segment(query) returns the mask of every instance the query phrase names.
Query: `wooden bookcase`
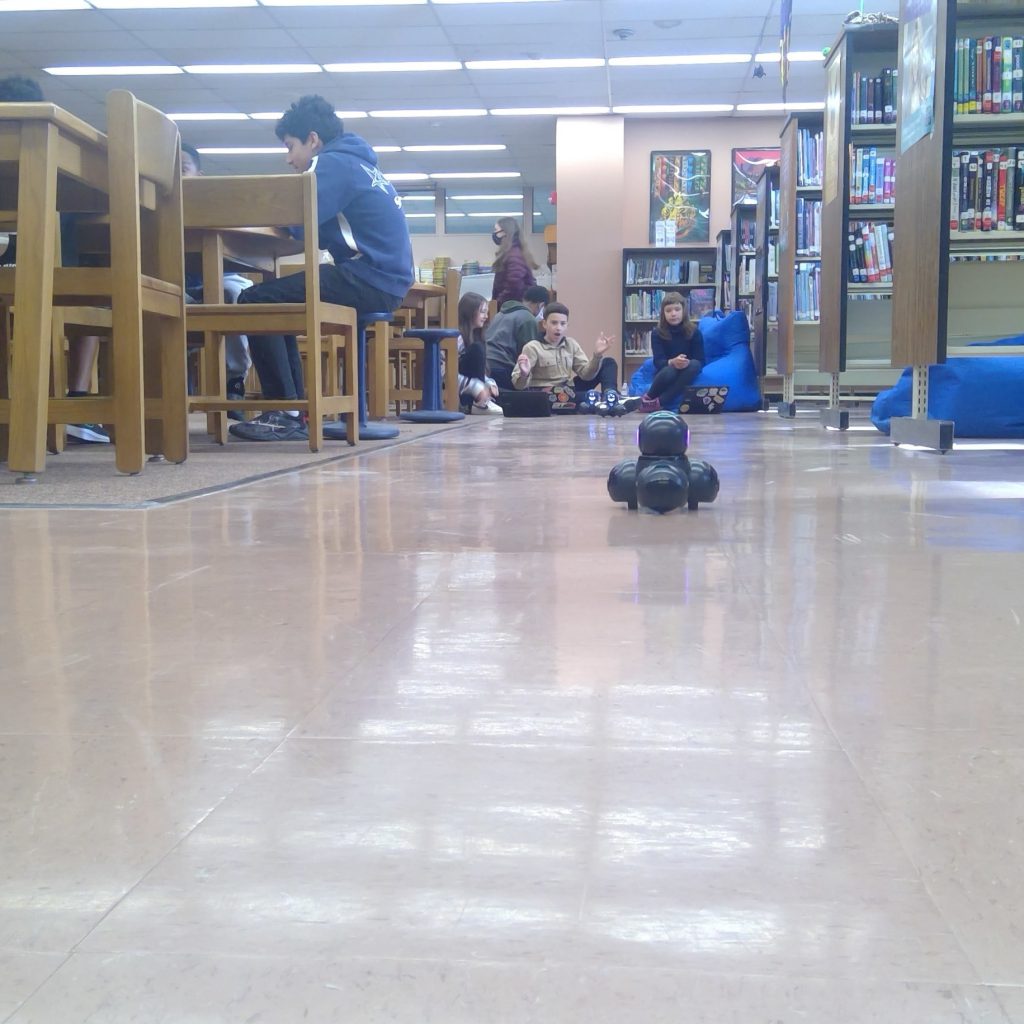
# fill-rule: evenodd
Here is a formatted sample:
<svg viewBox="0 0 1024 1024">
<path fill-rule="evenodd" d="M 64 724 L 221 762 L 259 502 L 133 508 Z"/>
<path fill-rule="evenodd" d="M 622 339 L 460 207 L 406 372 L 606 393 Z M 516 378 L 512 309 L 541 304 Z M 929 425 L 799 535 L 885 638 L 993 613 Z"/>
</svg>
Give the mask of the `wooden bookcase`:
<svg viewBox="0 0 1024 1024">
<path fill-rule="evenodd" d="M 812 371 L 812 377 L 818 377 L 820 298 L 817 307 L 808 297 L 820 272 L 820 256 L 797 252 L 797 200 L 820 201 L 822 196 L 820 175 L 813 176 L 809 167 L 805 169 L 801 157 L 802 140 L 808 132 L 811 138 L 823 134 L 823 114 L 810 112 L 790 115 L 780 136 L 780 170 L 779 175 L 780 203 L 778 308 L 779 314 L 777 370 L 783 377 L 783 397 L 778 406 L 778 415 L 789 418 L 795 416 L 797 376 Z"/>
<path fill-rule="evenodd" d="M 731 229 L 724 229 L 718 232 L 716 239 L 715 281 L 716 295 L 716 307 L 724 311 L 732 310 L 735 291 L 732 265 L 733 259 L 732 254 Z"/>
<path fill-rule="evenodd" d="M 873 24 L 845 29 L 829 53 L 826 63 L 825 159 L 820 212 L 821 302 L 818 369 L 829 376 L 828 406 L 821 411 L 822 426 L 845 430 L 849 415 L 840 406 L 842 386 L 859 396 L 893 385 L 897 375 L 891 367 L 892 333 L 892 236 L 896 191 L 893 170 L 896 158 L 897 75 L 898 25 Z M 854 273 L 875 279 L 853 282 Z"/>
<path fill-rule="evenodd" d="M 777 305 L 779 252 L 778 248 L 779 230 L 778 214 L 779 206 L 779 167 L 772 165 L 763 169 L 757 183 L 757 198 L 754 227 L 755 250 L 754 255 L 754 286 L 752 311 L 748 316 L 751 322 L 754 359 L 764 394 L 764 379 L 778 346 L 778 312 Z"/>
<path fill-rule="evenodd" d="M 624 380 L 628 380 L 633 372 L 650 354 L 650 333 L 659 319 L 661 298 L 664 292 L 678 291 L 691 302 L 690 315 L 702 315 L 703 311 L 714 308 L 716 246 L 699 244 L 665 248 L 631 248 L 623 250 L 622 275 L 622 305 L 623 309 L 621 367 Z M 686 268 L 696 263 L 696 280 L 687 279 Z M 683 271 L 682 278 L 676 269 L 681 267 Z"/>
<path fill-rule="evenodd" d="M 733 240 L 731 268 L 732 279 L 735 283 L 732 308 L 744 312 L 753 326 L 754 290 L 750 283 L 754 273 L 748 273 L 748 266 L 752 268 L 756 253 L 756 217 L 757 205 L 755 201 L 741 201 L 733 205 L 731 213 L 731 235 Z"/>
<path fill-rule="evenodd" d="M 966 346 L 970 343 L 1021 333 L 1021 297 L 1024 292 L 1024 230 L 951 230 L 952 160 L 954 151 L 986 151 L 1014 146 L 1024 153 L 1024 110 L 1001 113 L 956 112 L 953 107 L 959 95 L 956 56 L 958 38 L 1024 37 L 1024 6 L 1018 3 L 970 3 L 941 0 L 937 3 L 934 129 L 898 155 L 897 174 L 901 187 L 895 220 L 896 244 L 893 304 L 893 365 L 913 368 L 912 415 L 891 420 L 891 438 L 894 444 L 911 443 L 945 452 L 953 445 L 953 423 L 928 418 L 928 368 L 952 355 L 984 358 L 1021 354 L 1021 347 Z M 901 0 L 900 53 L 901 108 L 897 144 L 906 114 L 906 87 L 911 69 L 904 68 L 902 42 L 907 29 L 907 0 Z"/>
</svg>

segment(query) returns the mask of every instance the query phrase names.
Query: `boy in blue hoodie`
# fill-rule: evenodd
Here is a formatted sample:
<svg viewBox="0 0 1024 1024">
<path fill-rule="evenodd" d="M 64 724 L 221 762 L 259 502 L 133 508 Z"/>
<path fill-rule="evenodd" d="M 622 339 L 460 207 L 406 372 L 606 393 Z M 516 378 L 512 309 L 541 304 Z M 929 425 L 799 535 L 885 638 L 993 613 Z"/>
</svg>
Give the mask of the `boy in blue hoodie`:
<svg viewBox="0 0 1024 1024">
<path fill-rule="evenodd" d="M 412 247 L 399 195 L 378 168 L 376 155 L 364 139 L 346 131 L 331 105 L 320 96 L 304 96 L 287 110 L 276 126 L 276 135 L 287 147 L 287 163 L 300 174 L 312 168 L 316 177 L 319 224 L 319 247 L 329 251 L 335 263 L 320 265 L 320 291 L 324 301 L 350 306 L 361 312 L 390 312 L 399 307 L 413 281 Z M 304 399 L 302 368 L 295 337 L 280 335 L 249 336 L 250 352 L 266 399 Z M 250 422 L 232 424 L 231 434 L 245 440 L 269 441 L 305 439 L 309 434 L 299 415 L 271 410 Z M 304 275 L 296 274 L 257 285 L 240 293 L 238 303 L 301 302 L 305 299 Z"/>
</svg>

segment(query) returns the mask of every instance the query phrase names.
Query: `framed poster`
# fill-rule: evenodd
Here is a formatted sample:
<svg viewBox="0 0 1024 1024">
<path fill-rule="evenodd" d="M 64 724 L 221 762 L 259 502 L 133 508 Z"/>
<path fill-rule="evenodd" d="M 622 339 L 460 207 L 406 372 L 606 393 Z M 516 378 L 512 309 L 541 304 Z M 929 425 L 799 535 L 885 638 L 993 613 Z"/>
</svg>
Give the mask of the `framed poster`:
<svg viewBox="0 0 1024 1024">
<path fill-rule="evenodd" d="M 711 153 L 706 150 L 694 151 L 651 152 L 650 223 L 649 242 L 655 243 L 658 222 L 668 223 L 674 224 L 674 244 L 708 242 L 710 238 Z"/>
<path fill-rule="evenodd" d="M 759 147 L 757 148 L 733 148 L 732 153 L 732 204 L 742 201 L 752 204 L 756 203 L 757 195 L 757 180 L 765 166 L 778 163 L 780 159 L 780 147 Z"/>
<path fill-rule="evenodd" d="M 905 0 L 901 9 L 900 114 L 900 153 L 906 153 L 915 143 L 933 133 L 935 120 L 935 82 L 937 50 L 937 15 L 936 0 Z"/>
</svg>

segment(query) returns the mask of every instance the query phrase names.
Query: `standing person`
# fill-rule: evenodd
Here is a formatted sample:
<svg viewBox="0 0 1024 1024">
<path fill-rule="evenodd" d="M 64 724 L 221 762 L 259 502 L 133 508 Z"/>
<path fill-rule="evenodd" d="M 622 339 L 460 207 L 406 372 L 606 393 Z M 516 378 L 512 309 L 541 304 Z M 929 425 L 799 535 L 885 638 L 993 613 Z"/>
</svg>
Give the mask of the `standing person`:
<svg viewBox="0 0 1024 1024">
<path fill-rule="evenodd" d="M 644 396 L 627 399 L 623 404 L 627 411 L 639 410 L 645 414 L 661 408 L 660 396 L 669 392 L 679 392 L 699 375 L 704 365 L 705 357 L 702 334 L 689 317 L 685 299 L 679 292 L 669 292 L 663 297 L 658 325 L 652 332 L 651 341 L 655 375 Z"/>
<path fill-rule="evenodd" d="M 413 281 L 413 252 L 399 195 L 377 166 L 377 157 L 365 139 L 347 131 L 331 105 L 321 96 L 309 95 L 292 104 L 276 125 L 276 135 L 287 147 L 287 163 L 299 173 L 312 169 L 316 177 L 320 247 L 328 250 L 334 262 L 320 265 L 320 290 L 324 301 L 349 306 L 361 312 L 391 312 L 399 307 Z M 280 335 L 251 335 L 249 341 L 250 352 L 266 399 L 303 399 L 305 394 L 299 352 L 295 337 Z M 231 425 L 231 434 L 244 440 L 263 441 L 306 439 L 309 432 L 298 413 L 270 411 L 251 421 Z M 239 304 L 300 302 L 305 300 L 305 275 L 295 274 L 253 286 L 240 293 Z"/>
<path fill-rule="evenodd" d="M 510 300 L 522 301 L 527 288 L 537 284 L 533 272 L 538 266 L 522 239 L 518 222 L 512 217 L 502 217 L 495 223 L 492 239 L 498 250 L 493 263 L 494 277 L 492 297 L 500 309 L 503 304 Z"/>
<path fill-rule="evenodd" d="M 543 286 L 534 285 L 527 288 L 522 301 L 510 300 L 503 304 L 485 332 L 486 350 L 488 371 L 500 388 L 513 389 L 512 371 L 520 354 L 527 343 L 540 338 L 542 334 L 537 317 L 551 296 Z"/>
<path fill-rule="evenodd" d="M 483 329 L 488 317 L 488 300 L 478 293 L 468 292 L 460 298 L 458 305 L 459 344 L 459 395 L 464 404 L 469 404 L 472 412 L 498 416 L 504 416 L 503 409 L 492 400 L 500 392 L 495 380 L 487 376 L 487 354 L 484 340 Z"/>
</svg>

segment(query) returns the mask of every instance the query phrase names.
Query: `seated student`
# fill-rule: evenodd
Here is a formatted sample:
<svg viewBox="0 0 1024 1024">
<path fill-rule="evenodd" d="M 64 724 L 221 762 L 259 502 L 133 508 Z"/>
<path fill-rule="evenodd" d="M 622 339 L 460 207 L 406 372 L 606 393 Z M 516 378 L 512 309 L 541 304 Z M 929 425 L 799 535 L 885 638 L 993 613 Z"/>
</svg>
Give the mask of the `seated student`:
<svg viewBox="0 0 1024 1024">
<path fill-rule="evenodd" d="M 483 338 L 483 327 L 488 317 L 488 300 L 478 293 L 468 292 L 460 298 L 457 309 L 460 334 L 458 341 L 459 351 L 458 377 L 460 402 L 472 412 L 489 415 L 504 416 L 503 409 L 492 400 L 499 394 L 499 388 L 495 381 L 487 375 L 485 344 Z"/>
<path fill-rule="evenodd" d="M 593 357 L 588 357 L 577 341 L 567 335 L 569 311 L 562 303 L 548 303 L 545 308 L 542 324 L 543 335 L 541 339 L 528 342 L 524 347 L 512 372 L 512 381 L 515 389 L 542 388 L 571 384 L 577 393 L 600 387 L 604 393 L 617 389 L 618 369 L 615 359 L 605 356 L 612 339 L 602 332 L 595 341 Z"/>
<path fill-rule="evenodd" d="M 251 365 L 248 340 L 245 335 L 232 334 L 225 336 L 226 393 L 229 398 L 245 398 L 245 378 Z M 197 148 L 182 140 L 181 145 L 181 169 L 182 177 L 202 176 L 201 158 Z M 225 273 L 223 277 L 225 301 L 236 302 L 240 293 L 254 284 L 251 280 L 237 273 Z M 198 303 L 203 301 L 201 276 L 186 275 L 186 302 Z M 236 411 L 228 412 L 229 417 L 241 420 L 241 414 Z"/>
<path fill-rule="evenodd" d="M 662 300 L 659 322 L 650 335 L 655 375 L 647 391 L 643 396 L 626 399 L 623 405 L 629 412 L 639 409 L 643 414 L 661 409 L 660 395 L 679 392 L 694 380 L 703 369 L 705 358 L 702 334 L 689 317 L 686 300 L 679 292 L 667 292 Z"/>
<path fill-rule="evenodd" d="M 314 171 L 317 185 L 320 248 L 326 248 L 335 262 L 319 266 L 322 300 L 352 307 L 361 312 L 391 312 L 399 307 L 413 281 L 413 256 L 408 230 L 397 192 L 378 167 L 376 155 L 364 139 L 346 131 L 331 105 L 322 96 L 305 96 L 291 105 L 276 125 L 276 136 L 287 146 L 287 163 L 297 172 Z M 269 399 L 303 399 L 305 395 L 301 363 L 296 338 L 282 335 L 249 336 L 250 353 L 260 380 L 263 396 Z M 231 425 L 231 434 L 244 440 L 267 441 L 306 439 L 309 433 L 298 413 L 270 411 L 251 421 Z M 304 302 L 305 282 L 302 273 L 260 283 L 240 293 L 239 304 Z"/>
<path fill-rule="evenodd" d="M 549 299 L 549 293 L 543 286 L 533 285 L 526 289 L 523 301 L 509 300 L 501 306 L 493 321 L 486 327 L 485 338 L 488 371 L 500 388 L 513 389 L 512 372 L 518 358 L 527 342 L 537 339 L 542 335 L 536 318 Z"/>
</svg>

